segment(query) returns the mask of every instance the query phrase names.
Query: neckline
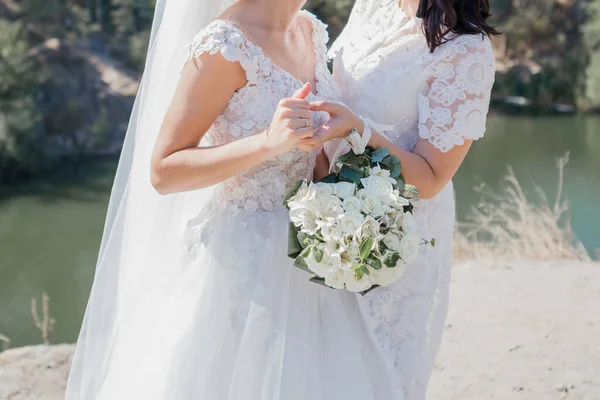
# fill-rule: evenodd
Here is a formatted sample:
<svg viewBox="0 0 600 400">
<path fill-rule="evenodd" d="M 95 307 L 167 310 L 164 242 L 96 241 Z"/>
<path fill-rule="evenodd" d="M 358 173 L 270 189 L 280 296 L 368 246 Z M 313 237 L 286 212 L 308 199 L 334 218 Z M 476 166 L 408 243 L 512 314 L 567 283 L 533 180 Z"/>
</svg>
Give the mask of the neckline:
<svg viewBox="0 0 600 400">
<path fill-rule="evenodd" d="M 303 85 L 307 82 L 304 82 L 289 71 L 275 63 L 265 52 L 262 47 L 250 40 L 244 31 L 233 22 L 220 19 L 216 20 L 224 23 L 234 28 L 243 37 L 244 41 L 256 48 L 264 59 L 267 60 L 272 67 L 291 78 L 301 85 Z M 314 67 L 312 68 L 314 76 L 314 85 L 311 81 L 311 85 L 314 86 L 314 92 L 311 87 L 311 95 L 316 96 L 320 95 L 320 89 L 321 83 L 318 77 L 318 69 L 321 63 L 317 47 L 317 30 L 312 16 L 306 10 L 302 10 L 299 12 L 309 14 L 311 24 L 312 32 L 311 38 L 313 51 L 316 61 Z M 300 85 L 297 89 L 300 89 Z"/>
</svg>

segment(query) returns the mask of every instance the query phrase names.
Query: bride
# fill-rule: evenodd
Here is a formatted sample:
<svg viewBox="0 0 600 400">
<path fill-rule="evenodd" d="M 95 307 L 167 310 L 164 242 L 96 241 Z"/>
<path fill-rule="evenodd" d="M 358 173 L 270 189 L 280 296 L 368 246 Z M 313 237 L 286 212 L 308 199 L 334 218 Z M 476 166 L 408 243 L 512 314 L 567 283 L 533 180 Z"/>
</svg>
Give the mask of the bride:
<svg viewBox="0 0 600 400">
<path fill-rule="evenodd" d="M 285 189 L 298 179 L 311 179 L 318 152 L 302 152 L 294 147 L 327 120 L 327 114 L 310 111 L 312 101 L 339 99 L 339 93 L 326 65 L 327 36 L 324 25 L 308 12 L 299 12 L 304 0 L 238 0 L 159 0 L 157 4 L 146 69 L 126 138 L 112 194 L 94 282 L 69 379 L 66 398 L 70 400 L 277 400 L 364 400 L 403 399 L 403 389 L 364 321 L 355 295 L 310 284 L 305 273 L 293 267 L 286 254 L 288 216 L 282 205 Z M 182 44 L 190 40 L 189 53 L 181 52 Z"/>
</svg>

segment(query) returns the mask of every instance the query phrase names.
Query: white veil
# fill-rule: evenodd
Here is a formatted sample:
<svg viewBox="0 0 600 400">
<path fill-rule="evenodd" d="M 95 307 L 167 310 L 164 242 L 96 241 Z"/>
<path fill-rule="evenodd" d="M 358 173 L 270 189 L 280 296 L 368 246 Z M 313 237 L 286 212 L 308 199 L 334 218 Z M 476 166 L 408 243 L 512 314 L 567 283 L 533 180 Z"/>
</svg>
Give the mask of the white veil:
<svg viewBox="0 0 600 400">
<path fill-rule="evenodd" d="M 190 216 L 187 205 L 193 204 L 193 210 L 198 211 L 208 198 L 207 190 L 167 196 L 159 196 L 150 184 L 150 160 L 155 140 L 179 78 L 179 73 L 188 56 L 186 45 L 197 31 L 201 30 L 236 0 L 157 0 L 152 30 L 144 75 L 132 113 L 112 192 L 94 280 L 68 383 L 66 398 L 70 400 L 117 399 L 147 399 L 152 397 L 129 388 L 140 387 L 144 384 L 135 380 L 151 379 L 151 370 L 160 353 L 168 347 L 154 341 L 159 330 L 167 328 L 158 325 L 170 290 L 179 276 L 168 268 L 181 252 L 181 228 Z M 129 382 L 121 381 L 122 371 L 136 370 L 136 374 L 128 374 Z M 113 389 L 120 393 L 116 398 Z"/>
</svg>

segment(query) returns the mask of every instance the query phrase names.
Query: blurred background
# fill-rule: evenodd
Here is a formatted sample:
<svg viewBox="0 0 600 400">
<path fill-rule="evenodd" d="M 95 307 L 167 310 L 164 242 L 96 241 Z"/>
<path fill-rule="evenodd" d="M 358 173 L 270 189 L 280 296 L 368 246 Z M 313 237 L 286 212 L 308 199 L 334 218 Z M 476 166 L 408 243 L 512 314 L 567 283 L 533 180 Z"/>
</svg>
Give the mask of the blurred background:
<svg viewBox="0 0 600 400">
<path fill-rule="evenodd" d="M 112 181 L 143 64 L 152 21 L 154 0 L 0 0 L 0 352 L 9 339 L 11 347 L 48 342 L 75 342 L 92 281 Z M 494 40 L 498 69 L 486 137 L 475 144 L 455 180 L 460 228 L 457 244 L 457 257 L 464 260 L 504 256 L 523 259 L 558 259 L 591 260 L 600 246 L 600 91 L 600 0 L 492 0 L 493 20 L 504 34 Z M 332 39 L 342 30 L 353 4 L 352 0 L 312 0 L 306 6 L 329 24 Z"/>
</svg>

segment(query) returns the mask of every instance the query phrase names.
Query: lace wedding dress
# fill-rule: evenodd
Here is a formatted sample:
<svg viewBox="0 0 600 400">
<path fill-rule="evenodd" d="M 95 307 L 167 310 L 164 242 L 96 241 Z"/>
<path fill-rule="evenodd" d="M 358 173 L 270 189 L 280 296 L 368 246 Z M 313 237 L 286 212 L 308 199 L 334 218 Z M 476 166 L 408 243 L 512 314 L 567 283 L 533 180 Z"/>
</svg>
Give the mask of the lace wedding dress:
<svg viewBox="0 0 600 400">
<path fill-rule="evenodd" d="M 346 27 L 331 49 L 331 55 L 334 59 L 334 76 L 342 91 L 342 100 L 358 114 L 382 124 L 393 125 L 394 129 L 386 134 L 396 145 L 411 151 L 419 138 L 428 140 L 443 153 L 467 139 L 477 139 L 483 136 L 495 69 L 494 58 L 489 39 L 478 35 L 454 36 L 432 54 L 428 50 L 419 19 L 408 17 L 394 0 L 385 5 L 373 0 L 358 0 Z M 414 213 L 422 230 L 422 238 L 436 238 L 436 247 L 423 247 L 417 260 L 409 264 L 401 281 L 389 288 L 380 288 L 359 299 L 361 312 L 390 368 L 394 370 L 407 399 L 424 399 L 427 386 L 442 333 L 447 310 L 452 254 L 452 242 L 455 213 L 453 187 L 451 182 L 433 199 L 419 201 Z"/>
<path fill-rule="evenodd" d="M 119 339 L 110 350 L 113 355 L 97 398 L 109 400 L 132 399 L 157 400 L 367 400 L 402 399 L 402 391 L 394 376 L 390 373 L 361 316 L 355 295 L 322 287 L 309 282 L 309 275 L 293 266 L 287 255 L 288 214 L 282 204 L 286 188 L 298 179 L 311 179 L 316 155 L 293 150 L 216 186 L 211 199 L 187 225 L 185 241 L 181 246 L 181 262 L 164 266 L 172 276 L 181 276 L 176 285 L 171 282 L 165 300 L 161 305 L 161 318 L 151 332 L 144 332 L 143 344 L 137 345 L 134 337 Z M 191 46 L 190 57 L 220 52 L 228 61 L 240 63 L 247 75 L 247 84 L 235 93 L 230 102 L 206 134 L 209 144 L 222 145 L 266 129 L 280 100 L 293 94 L 303 83 L 275 64 L 232 23 L 216 20 L 196 35 Z M 327 68 L 326 45 L 328 38 L 325 28 L 312 14 L 304 13 L 312 20 L 316 57 L 316 95 L 311 94 L 307 100 L 338 99 L 339 93 Z M 327 114 L 315 116 L 321 124 L 327 119 Z M 142 308 L 137 311 L 144 314 L 154 312 Z M 73 394 L 71 398 L 90 399 Z M 124 321 L 125 326 L 135 321 Z"/>
</svg>

